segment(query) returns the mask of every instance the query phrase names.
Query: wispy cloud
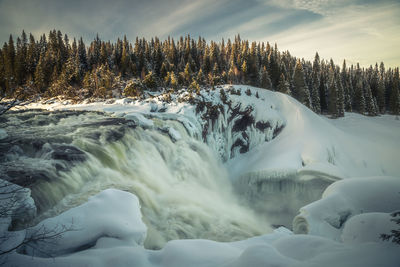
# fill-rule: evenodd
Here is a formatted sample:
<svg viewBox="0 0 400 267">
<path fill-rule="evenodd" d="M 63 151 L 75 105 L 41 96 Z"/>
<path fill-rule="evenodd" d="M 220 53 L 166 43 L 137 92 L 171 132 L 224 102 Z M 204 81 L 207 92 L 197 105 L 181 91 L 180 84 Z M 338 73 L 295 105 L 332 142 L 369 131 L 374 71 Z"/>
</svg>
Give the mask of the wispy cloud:
<svg viewBox="0 0 400 267">
<path fill-rule="evenodd" d="M 0 41 L 7 41 L 9 33 L 18 34 L 24 29 L 37 35 L 55 28 L 72 36 L 82 36 L 89 42 L 98 32 L 102 39 L 113 40 L 126 34 L 131 41 L 135 36 L 151 37 L 156 35 L 164 39 L 169 35 L 176 37 L 183 34 L 200 35 L 210 39 L 232 38 L 235 34 L 240 33 L 242 37 L 258 41 L 277 42 L 280 48 L 290 50 L 293 55 L 311 59 L 317 50 L 325 58 L 333 57 L 338 63 L 344 58 L 366 65 L 382 60 L 389 65 L 400 65 L 400 15 L 400 3 L 396 0 L 383 0 L 379 1 L 365 0 L 225 0 L 218 1 L 208 0 L 149 0 L 145 1 L 137 0 L 72 0 L 68 1 L 58 0 L 0 0 Z"/>
<path fill-rule="evenodd" d="M 329 12 L 319 12 L 325 15 L 322 20 L 304 25 L 299 26 L 294 28 L 269 37 L 277 41 L 283 49 L 289 49 L 293 54 L 308 58 L 312 58 L 316 51 L 319 51 L 322 56 L 327 58 L 331 57 L 338 61 L 345 59 L 355 62 L 359 62 L 365 66 L 382 61 L 392 66 L 399 65 L 400 53 L 398 49 L 400 46 L 400 19 L 398 15 L 400 12 L 400 4 L 394 2 L 371 4 L 350 3 L 350 2 L 342 7 L 337 6 Z M 313 11 L 322 9 L 322 4 L 317 8 L 313 7 Z M 317 1 L 320 2 L 331 2 L 329 1 Z"/>
</svg>

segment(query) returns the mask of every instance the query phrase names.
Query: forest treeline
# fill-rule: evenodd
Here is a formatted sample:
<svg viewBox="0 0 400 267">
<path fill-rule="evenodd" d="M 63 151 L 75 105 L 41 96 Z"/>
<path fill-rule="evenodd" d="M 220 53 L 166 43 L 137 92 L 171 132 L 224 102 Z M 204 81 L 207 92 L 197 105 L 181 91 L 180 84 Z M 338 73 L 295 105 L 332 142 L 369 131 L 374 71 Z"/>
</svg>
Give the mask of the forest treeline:
<svg viewBox="0 0 400 267">
<path fill-rule="evenodd" d="M 361 68 L 359 64 L 347 66 L 345 60 L 341 67 L 330 61 L 321 60 L 317 52 L 312 62 L 296 58 L 287 51 L 279 51 L 276 44 L 272 46 L 268 43 L 243 41 L 238 34 L 232 41 L 208 42 L 203 38 L 194 39 L 189 36 L 180 37 L 176 42 L 172 37 L 162 41 L 157 37 L 150 40 L 136 38 L 135 43 L 130 43 L 125 36 L 114 43 L 102 41 L 98 36 L 87 46 L 81 38 L 71 40 L 59 31 L 53 30 L 46 37 L 45 33 L 37 39 L 30 33 L 28 37 L 25 32 L 14 41 L 12 35 L 0 50 L 0 84 L 1 96 L 27 98 L 38 95 L 49 97 L 60 95 L 81 99 L 91 97 L 107 98 L 123 92 L 125 96 L 140 96 L 144 90 L 156 91 L 162 88 L 180 89 L 185 88 L 191 92 L 197 92 L 203 86 L 213 87 L 219 84 L 245 84 L 277 91 L 291 95 L 317 113 L 323 113 L 338 117 L 344 116 L 345 110 L 373 116 L 384 113 L 400 114 L 400 87 L 399 68 L 385 68 L 384 63 L 366 68 Z"/>
</svg>

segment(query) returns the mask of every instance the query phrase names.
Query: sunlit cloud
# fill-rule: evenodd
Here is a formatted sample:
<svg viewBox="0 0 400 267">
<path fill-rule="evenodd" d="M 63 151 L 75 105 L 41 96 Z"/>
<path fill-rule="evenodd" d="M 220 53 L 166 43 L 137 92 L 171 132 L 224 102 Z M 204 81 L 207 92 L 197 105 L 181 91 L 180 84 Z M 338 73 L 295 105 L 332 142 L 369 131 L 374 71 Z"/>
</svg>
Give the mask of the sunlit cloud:
<svg viewBox="0 0 400 267">
<path fill-rule="evenodd" d="M 353 4 L 341 7 L 343 8 L 336 7 L 336 11 L 325 14 L 322 20 L 297 27 L 268 37 L 278 42 L 281 48 L 290 50 L 292 54 L 311 59 L 317 50 L 324 57 L 328 59 L 331 57 L 339 64 L 344 58 L 351 62 L 360 62 L 361 65 L 367 66 L 376 62 L 384 61 L 387 65 L 392 66 L 399 65 L 400 61 L 400 53 L 398 48 L 400 45 L 400 20 L 398 16 L 400 13 L 400 5 L 396 3 L 357 5 Z"/>
<path fill-rule="evenodd" d="M 365 0 L 225 0 L 220 1 L 206 0 L 201 1 L 191 0 L 150 0 L 146 1 L 134 0 L 117 0 L 113 1 L 101 0 L 73 0 L 69 1 L 53 0 L 0 0 L 0 42 L 8 41 L 8 34 L 19 35 L 23 29 L 36 35 L 47 33 L 52 29 L 58 29 L 72 37 L 83 37 L 88 43 L 98 32 L 102 39 L 114 41 L 125 34 L 132 42 L 136 36 L 150 38 L 154 36 L 164 38 L 168 36 L 177 37 L 181 35 L 189 34 L 193 37 L 200 35 L 208 39 L 218 40 L 232 38 L 239 33 L 250 40 L 276 42 L 281 50 L 289 50 L 294 56 L 312 59 L 317 50 L 324 59 L 333 58 L 339 65 L 344 58 L 352 62 L 359 62 L 366 67 L 382 60 L 389 66 L 400 66 L 400 15 L 400 2 L 392 0 L 377 1 Z"/>
</svg>

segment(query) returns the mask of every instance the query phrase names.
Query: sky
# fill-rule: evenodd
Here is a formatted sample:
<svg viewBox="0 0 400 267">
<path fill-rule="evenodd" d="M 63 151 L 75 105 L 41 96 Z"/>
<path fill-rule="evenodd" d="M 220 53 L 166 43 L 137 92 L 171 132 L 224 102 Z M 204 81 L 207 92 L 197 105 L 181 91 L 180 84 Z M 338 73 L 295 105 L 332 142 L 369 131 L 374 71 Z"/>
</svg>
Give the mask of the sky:
<svg viewBox="0 0 400 267">
<path fill-rule="evenodd" d="M 8 40 L 10 33 L 14 36 L 20 35 L 23 29 L 36 37 L 53 29 L 67 33 L 70 39 L 82 36 L 88 44 L 98 33 L 101 39 L 114 41 L 126 35 L 132 42 L 137 36 L 148 38 L 157 36 L 163 39 L 169 36 L 174 37 L 189 34 L 196 39 L 200 35 L 208 40 L 233 39 L 236 34 L 240 34 L 241 38 L 253 41 L 268 41 L 272 44 L 277 43 L 279 50 L 288 50 L 294 56 L 312 60 L 317 50 L 321 58 L 328 59 L 332 58 L 339 65 L 345 58 L 349 65 L 357 62 L 366 67 L 382 61 L 389 67 L 400 66 L 400 0 L 394 0 L 213 0 L 150 0 L 144 1 L 130 0 L 0 0 L 0 42 L 3 43 Z"/>
</svg>

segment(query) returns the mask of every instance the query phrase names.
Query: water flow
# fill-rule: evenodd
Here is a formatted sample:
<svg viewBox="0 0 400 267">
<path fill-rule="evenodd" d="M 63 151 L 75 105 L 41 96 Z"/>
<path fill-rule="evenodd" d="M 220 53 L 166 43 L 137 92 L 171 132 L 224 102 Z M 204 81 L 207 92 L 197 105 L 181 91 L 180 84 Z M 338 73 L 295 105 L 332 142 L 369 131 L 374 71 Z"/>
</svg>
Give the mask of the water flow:
<svg viewBox="0 0 400 267">
<path fill-rule="evenodd" d="M 182 139 L 175 142 L 166 134 L 154 129 L 128 129 L 122 139 L 106 144 L 85 138 L 74 139 L 73 144 L 88 154 L 88 160 L 77 165 L 68 171 L 59 173 L 61 177 L 56 181 L 42 182 L 34 188 L 35 194 L 44 198 L 43 202 L 51 202 L 52 208 L 37 218 L 37 220 L 56 215 L 63 211 L 86 201 L 88 197 L 107 188 L 113 187 L 131 192 L 138 196 L 141 202 L 143 216 L 149 230 L 145 244 L 146 248 L 160 249 L 168 240 L 187 238 L 201 238 L 222 241 L 238 240 L 268 232 L 270 229 L 267 221 L 253 213 L 251 209 L 240 204 L 234 193 L 226 171 L 220 161 L 206 145 L 189 137 L 183 127 L 178 122 L 157 120 L 156 125 L 171 127 L 179 131 Z M 61 196 L 65 196 L 60 202 Z"/>
</svg>

